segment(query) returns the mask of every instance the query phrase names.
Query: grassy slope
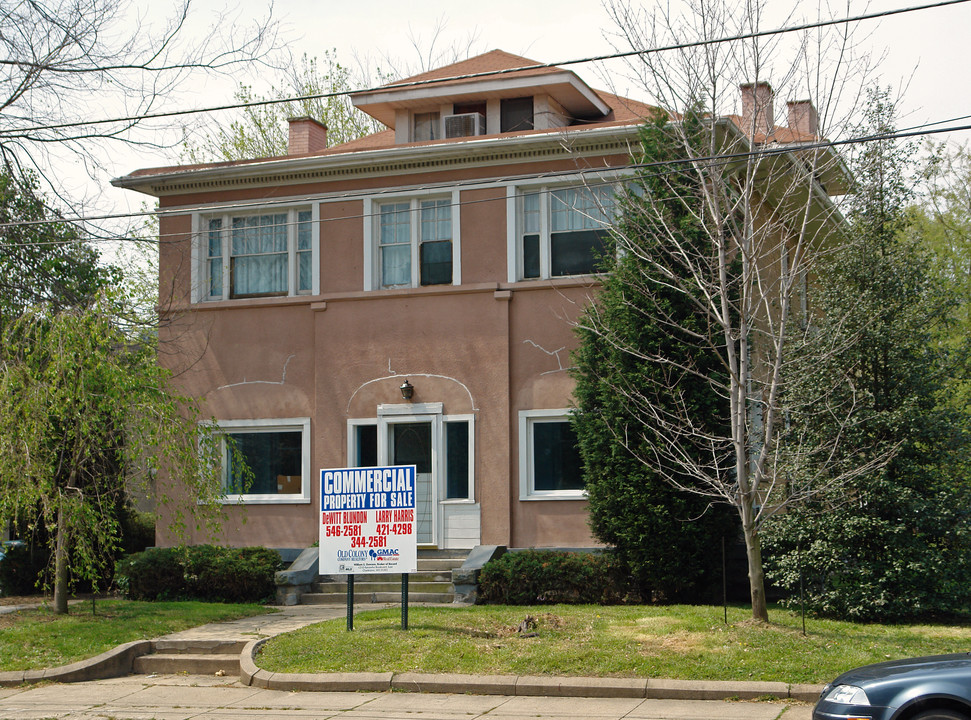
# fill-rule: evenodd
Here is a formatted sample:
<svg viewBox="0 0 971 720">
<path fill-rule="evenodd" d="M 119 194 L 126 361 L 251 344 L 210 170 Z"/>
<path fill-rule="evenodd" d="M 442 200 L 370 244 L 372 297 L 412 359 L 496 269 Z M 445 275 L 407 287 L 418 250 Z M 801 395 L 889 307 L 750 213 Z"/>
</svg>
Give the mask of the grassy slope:
<svg viewBox="0 0 971 720">
<path fill-rule="evenodd" d="M 355 631 L 347 633 L 344 620 L 326 622 L 270 640 L 257 661 L 260 666 L 275 672 L 390 671 L 657 677 L 688 679 L 750 680 L 822 683 L 851 667 L 901 657 L 971 650 L 971 627 L 939 625 L 861 625 L 834 621 L 808 620 L 806 637 L 801 634 L 801 618 L 785 610 L 774 610 L 768 627 L 753 624 L 747 610 L 730 608 L 728 626 L 719 607 L 668 606 L 616 607 L 580 606 L 511 607 L 496 606 L 467 608 L 410 608 L 409 631 L 400 631 L 400 609 L 363 613 L 355 617 Z M 522 638 L 514 630 L 527 614 L 537 619 L 536 637 Z"/>
<path fill-rule="evenodd" d="M 90 602 L 72 605 L 67 616 L 56 616 L 48 609 L 23 611 L 9 615 L 0 615 L 0 671 L 35 669 L 54 667 L 97 655 L 117 645 L 135 640 L 152 638 L 219 620 L 229 620 L 266 613 L 268 608 L 254 604 L 241 605 L 194 602 L 141 602 L 114 600 L 98 600 L 93 616 Z"/>
</svg>

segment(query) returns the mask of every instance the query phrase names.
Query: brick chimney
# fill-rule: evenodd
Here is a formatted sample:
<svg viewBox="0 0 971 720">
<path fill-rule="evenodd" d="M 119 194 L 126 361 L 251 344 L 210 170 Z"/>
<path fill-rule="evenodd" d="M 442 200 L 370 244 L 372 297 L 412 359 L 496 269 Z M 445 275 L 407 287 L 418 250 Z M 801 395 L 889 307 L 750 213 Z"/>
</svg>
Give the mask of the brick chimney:
<svg viewBox="0 0 971 720">
<path fill-rule="evenodd" d="M 813 104 L 810 100 L 803 100 L 801 101 L 791 101 L 787 102 L 788 112 L 788 123 L 790 130 L 801 135 L 806 135 L 815 136 L 818 129 L 818 114 Z"/>
<path fill-rule="evenodd" d="M 743 129 L 747 133 L 752 131 L 754 118 L 754 132 L 767 135 L 771 134 L 774 128 L 774 93 L 768 82 L 759 82 L 757 83 L 743 83 L 740 87 L 742 98 Z"/>
<path fill-rule="evenodd" d="M 288 155 L 299 155 L 317 152 L 327 148 L 327 127 L 313 118 L 305 116 L 288 118 L 289 128 Z"/>
</svg>

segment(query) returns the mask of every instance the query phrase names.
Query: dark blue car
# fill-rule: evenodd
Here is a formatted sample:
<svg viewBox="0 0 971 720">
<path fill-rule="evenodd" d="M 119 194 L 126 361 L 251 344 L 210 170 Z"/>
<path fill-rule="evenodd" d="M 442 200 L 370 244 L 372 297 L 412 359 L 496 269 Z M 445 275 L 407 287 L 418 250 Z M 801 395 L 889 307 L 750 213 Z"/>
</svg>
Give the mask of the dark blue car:
<svg viewBox="0 0 971 720">
<path fill-rule="evenodd" d="M 857 668 L 841 675 L 825 687 L 813 713 L 814 720 L 971 720 L 971 654 L 963 653 L 892 661 Z"/>
</svg>

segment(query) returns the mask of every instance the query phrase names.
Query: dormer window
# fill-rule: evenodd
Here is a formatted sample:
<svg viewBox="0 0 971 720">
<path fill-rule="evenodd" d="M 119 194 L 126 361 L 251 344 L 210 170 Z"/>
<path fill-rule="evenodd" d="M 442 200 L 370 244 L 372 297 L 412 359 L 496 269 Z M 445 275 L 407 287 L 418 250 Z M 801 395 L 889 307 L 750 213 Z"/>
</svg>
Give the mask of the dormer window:
<svg viewBox="0 0 971 720">
<path fill-rule="evenodd" d="M 440 129 L 440 113 L 436 112 L 428 113 L 415 113 L 413 121 L 413 141 L 430 141 L 440 139 L 441 134 Z"/>
<path fill-rule="evenodd" d="M 500 100 L 500 132 L 504 133 L 534 129 L 534 117 L 533 96 Z"/>
</svg>

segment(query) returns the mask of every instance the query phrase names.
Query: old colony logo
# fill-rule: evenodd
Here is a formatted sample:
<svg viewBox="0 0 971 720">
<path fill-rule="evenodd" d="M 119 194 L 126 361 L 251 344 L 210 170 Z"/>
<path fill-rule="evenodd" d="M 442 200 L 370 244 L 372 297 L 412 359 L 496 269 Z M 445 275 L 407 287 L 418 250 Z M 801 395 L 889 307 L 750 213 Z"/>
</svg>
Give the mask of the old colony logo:
<svg viewBox="0 0 971 720">
<path fill-rule="evenodd" d="M 338 550 L 337 555 L 337 559 L 340 561 L 362 561 L 368 559 L 368 552 L 365 550 Z"/>
</svg>

